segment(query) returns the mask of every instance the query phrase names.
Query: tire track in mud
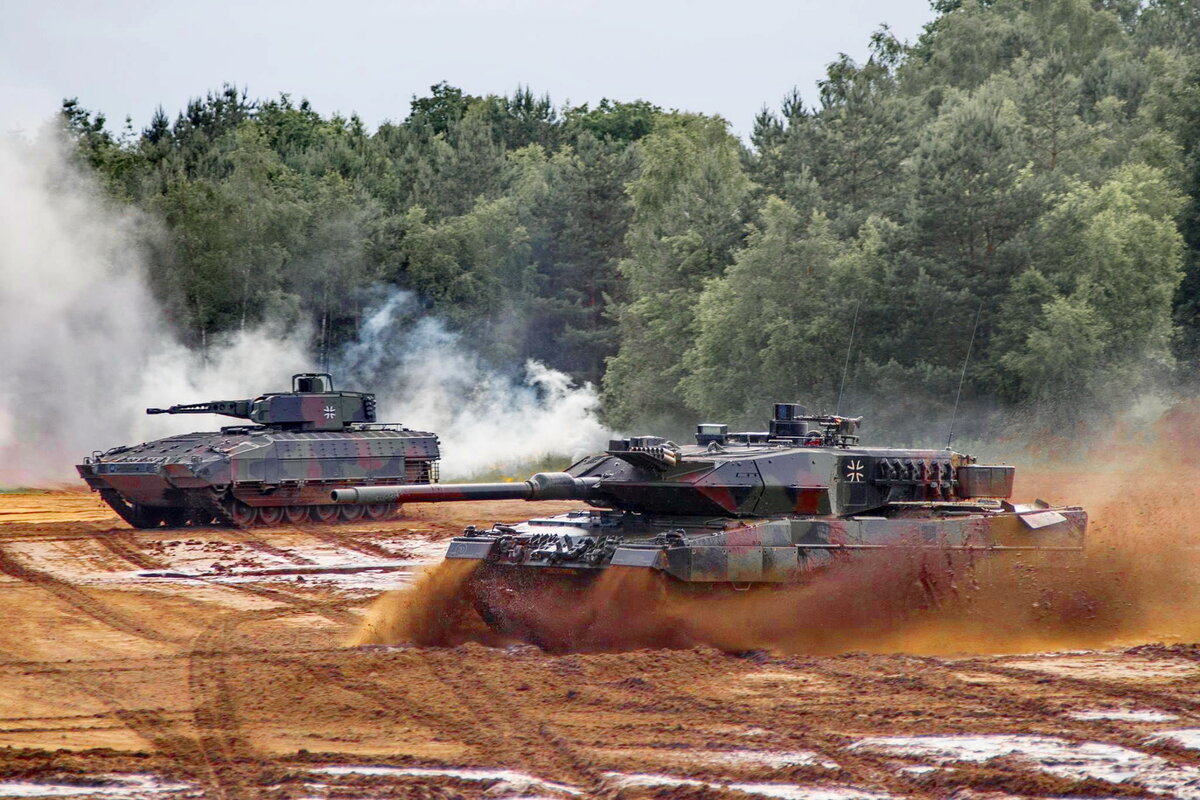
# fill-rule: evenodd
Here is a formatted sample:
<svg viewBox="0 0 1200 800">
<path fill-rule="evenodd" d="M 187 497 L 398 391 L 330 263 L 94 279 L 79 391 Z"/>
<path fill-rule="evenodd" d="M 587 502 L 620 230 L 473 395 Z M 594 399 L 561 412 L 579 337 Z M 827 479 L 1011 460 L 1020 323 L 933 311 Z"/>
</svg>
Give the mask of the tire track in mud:
<svg viewBox="0 0 1200 800">
<path fill-rule="evenodd" d="M 279 662 L 287 652 L 260 648 L 232 648 L 232 641 L 239 627 L 245 623 L 277 619 L 297 612 L 308 613 L 316 608 L 354 604 L 358 602 L 350 599 L 328 602 L 295 599 L 297 603 L 277 608 L 227 612 L 194 637 L 187 653 L 188 689 L 192 700 L 192 721 L 196 731 L 196 742 L 217 797 L 227 800 L 258 797 L 262 793 L 250 779 L 258 781 L 275 763 L 256 751 L 243 732 L 230 674 L 230 662 L 233 657 L 263 663 Z M 303 653 L 341 653 L 344 649 L 323 649 Z"/>
<path fill-rule="evenodd" d="M 234 799 L 251 796 L 240 773 L 239 763 L 253 760 L 253 754 L 249 744 L 242 736 L 227 669 L 227 653 L 222 648 L 244 618 L 251 612 L 225 614 L 194 638 L 188 660 L 188 686 L 192 704 L 192 719 L 196 732 L 197 747 L 218 797 Z"/>
<path fill-rule="evenodd" d="M 1080 699 L 1071 695 L 1051 694 L 1064 683 L 1053 678 L 1046 696 L 1029 696 L 1021 692 L 1038 692 L 1039 683 L 1030 679 L 1031 675 L 1016 675 L 1021 679 L 1013 684 L 988 684 L 975 689 L 956 674 L 965 671 L 1004 675 L 1010 668 L 996 669 L 997 665 L 983 660 L 944 662 L 934 657 L 898 656 L 874 656 L 870 665 L 856 666 L 857 662 L 838 661 L 839 669 L 821 660 L 810 666 L 820 674 L 852 681 L 854 690 L 860 690 L 865 683 L 879 686 L 878 691 L 857 691 L 862 697 L 893 696 L 899 691 L 914 692 L 933 701 L 926 708 L 937 714 L 939 707 L 949 707 L 948 716 L 961 707 L 990 709 L 999 720 L 1011 720 L 1008 724 L 992 722 L 982 734 L 970 730 L 970 723 L 951 716 L 954 733 L 945 735 L 986 735 L 1049 736 L 1077 743 L 1098 742 L 1120 746 L 1147 756 L 1166 757 L 1177 765 L 1200 766 L 1200 753 L 1180 746 L 1153 741 L 1151 732 L 1117 720 L 1080 720 L 1069 717 L 1061 706 L 1066 702 Z M 1046 773 L 1033 766 L 1025 769 L 1012 762 L 1003 768 L 1014 780 L 1045 781 Z M 896 659 L 903 674 L 880 675 L 878 659 Z M 931 681 L 913 673 L 914 661 L 939 680 Z M 1128 695 L 1119 692 L 1110 696 L 1124 701 Z M 905 732 L 904 736 L 929 735 L 928 730 L 919 733 Z"/>
<path fill-rule="evenodd" d="M 243 733 L 230 675 L 231 656 L 269 662 L 271 655 L 254 658 L 257 653 L 269 654 L 277 651 L 253 649 L 247 652 L 231 648 L 231 641 L 241 625 L 253 621 L 265 621 L 282 617 L 301 609 L 290 606 L 281 608 L 229 612 L 220 617 L 193 638 L 187 657 L 188 687 L 192 702 L 192 721 L 196 731 L 196 742 L 216 797 L 228 800 L 259 797 L 262 793 L 250 780 L 259 781 L 274 763 L 256 751 Z"/>
<path fill-rule="evenodd" d="M 285 549 L 277 547 L 255 536 L 248 530 L 237 528 L 221 528 L 220 530 L 236 543 L 242 544 L 261 553 L 282 559 L 296 565 L 307 566 L 316 564 L 313 560 Z"/>
<path fill-rule="evenodd" d="M 0 545 L 0 572 L 45 590 L 79 611 L 112 629 L 147 640 L 168 644 L 186 644 L 189 638 L 161 633 L 149 628 L 102 603 L 77 586 L 45 572 L 22 564 Z M 299 597 L 277 589 L 241 584 L 232 584 L 207 581 L 211 584 L 259 596 L 325 617 L 338 624 L 355 624 L 360 620 L 356 614 L 338 608 L 358 604 L 354 600 L 322 601 Z M 145 558 L 134 548 L 119 544 L 114 547 L 109 547 L 110 551 L 132 564 L 152 563 L 151 559 Z"/>
<path fill-rule="evenodd" d="M 268 663 L 291 669 L 301 666 L 309 672 L 373 703 L 386 712 L 393 714 L 399 711 L 422 726 L 476 750 L 484 750 L 484 743 L 480 739 L 478 726 L 471 722 L 465 722 L 431 708 L 427 694 L 423 695 L 420 688 L 403 686 L 386 686 L 356 678 L 348 674 L 340 665 L 331 663 L 317 663 L 296 657 L 264 660 Z M 413 683 L 412 675 L 408 672 L 405 683 Z M 430 684 L 439 682 L 434 676 L 428 676 Z"/>
<path fill-rule="evenodd" d="M 108 716 L 116 720 L 148 743 L 154 751 L 170 759 L 190 779 L 204 782 L 205 775 L 199 768 L 204 764 L 195 740 L 181 729 L 180 725 L 170 718 L 187 712 L 172 712 L 162 709 L 128 708 L 124 698 L 101 685 L 99 678 L 88 667 L 69 667 L 62 662 L 54 662 L 58 668 L 41 670 L 31 674 L 42 675 L 94 699 L 106 709 L 106 714 L 94 717 Z M 11 653 L 0 653 L 11 660 L 15 655 Z"/>
<path fill-rule="evenodd" d="M 206 581 L 212 585 L 243 592 L 286 604 L 297 610 L 316 614 L 338 624 L 357 625 L 362 617 L 344 609 L 349 606 L 359 605 L 361 601 L 346 599 L 325 601 L 301 597 L 279 589 L 247 584 L 234 584 Z"/>
<path fill-rule="evenodd" d="M 475 719 L 482 720 L 488 729 L 509 731 L 502 738 L 505 746 L 519 741 L 518 757 L 527 770 L 534 774 L 548 767 L 556 774 L 593 795 L 604 785 L 604 778 L 578 749 L 544 720 L 531 720 L 525 711 L 489 683 L 485 670 L 469 671 L 464 667 L 462 659 L 452 651 L 421 652 L 428 669 L 434 677 L 450 688 L 465 706 L 472 711 Z M 552 751 L 546 759 L 547 744 Z"/>
<path fill-rule="evenodd" d="M 691 721 L 720 726 L 735 722 L 749 728 L 760 727 L 767 723 L 774 732 L 785 734 L 799 748 L 813 752 L 836 764 L 845 777 L 838 777 L 838 782 L 851 782 L 858 789 L 887 791 L 905 796 L 927 796 L 927 792 L 919 787 L 912 779 L 896 772 L 889 758 L 864 751 L 846 749 L 854 741 L 853 737 L 823 730 L 814 726 L 810 712 L 783 704 L 772 705 L 768 711 L 727 693 L 717 699 L 705 693 L 702 686 L 693 690 L 674 684 L 667 688 L 655 681 L 655 701 L 676 700 L 688 708 L 678 713 Z M 745 676 L 764 671 L 762 665 L 742 661 L 733 656 L 726 656 L 731 663 L 721 679 L 727 680 L 737 674 Z"/>
<path fill-rule="evenodd" d="M 115 531 L 109 534 L 96 537 L 102 546 L 119 558 L 144 570 L 161 570 L 169 568 L 169 565 L 145 553 L 138 545 L 136 537 L 133 533 L 119 532 Z"/>
<path fill-rule="evenodd" d="M 1084 720 L 1068 717 L 1061 704 L 1078 699 L 1064 694 L 1053 695 L 1053 689 L 1062 687 L 1062 682 L 1055 681 L 1047 696 L 1030 696 L 1028 692 L 1037 692 L 1037 683 L 1028 679 L 1012 684 L 989 684 L 974 688 L 955 674 L 964 670 L 997 674 L 993 664 L 979 662 L 947 664 L 934 659 L 920 658 L 923 668 L 929 673 L 936 673 L 937 681 L 926 680 L 923 676 L 903 676 L 899 687 L 895 679 L 859 670 L 824 669 L 823 673 L 878 685 L 881 693 L 901 690 L 914 692 L 945 705 L 990 709 L 998 718 L 1012 718 L 1014 710 L 1025 717 L 1015 720 L 1021 727 L 1021 733 L 1038 733 L 1033 728 L 1040 728 L 1042 735 L 1051 735 L 1080 742 L 1101 741 L 1143 750 L 1146 744 L 1146 732 L 1116 720 Z M 1200 753 L 1185 759 L 1193 763 L 1200 763 Z M 1121 693 L 1119 699 L 1128 699 L 1128 693 Z"/>
<path fill-rule="evenodd" d="M 0 532 L 0 543 L 37 542 L 63 542 L 96 539 L 123 532 L 118 529 L 109 528 L 103 530 L 67 533 L 63 532 L 30 531 L 14 532 L 4 531 Z M 12 523 L 3 523 L 4 527 L 11 527 Z M 71 524 L 77 526 L 77 522 Z"/>
<path fill-rule="evenodd" d="M 419 694 L 416 688 L 383 686 L 356 679 L 334 664 L 319 665 L 320 672 L 343 688 L 366 698 L 391 713 L 401 710 L 417 723 L 469 747 L 476 755 L 495 764 L 500 754 L 499 766 L 522 769 L 542 779 L 565 781 L 594 795 L 604 785 L 604 778 L 574 746 L 544 721 L 532 721 L 505 696 L 486 683 L 481 671 L 470 671 L 462 665 L 461 655 L 452 650 L 412 649 L 405 652 L 415 656 L 415 663 L 424 673 L 423 685 L 440 685 L 448 690 L 460 712 L 456 714 L 446 709 L 445 704 L 432 702 L 428 694 Z M 413 672 L 408 672 L 405 683 L 415 683 Z"/>
<path fill-rule="evenodd" d="M 147 627 L 106 605 L 78 587 L 43 571 L 24 565 L 0 546 L 0 572 L 35 586 L 53 595 L 87 616 L 114 630 L 157 643 L 174 644 L 184 643 L 187 639 L 162 633 Z"/>
<path fill-rule="evenodd" d="M 358 538 L 351 532 L 314 528 L 300 528 L 301 531 L 334 546 L 350 550 L 376 558 L 395 560 L 401 556 L 397 553 L 374 542 Z"/>
<path fill-rule="evenodd" d="M 340 610 L 337 606 L 352 605 L 353 601 L 321 601 L 300 597 L 282 590 L 247 584 L 225 583 L 213 580 L 204 580 L 209 584 L 262 597 L 308 610 L 325 617 L 338 624 L 356 624 L 360 618 L 355 614 Z M 109 535 L 96 537 L 110 552 L 129 563 L 146 570 L 169 570 L 170 565 L 147 554 L 138 547 L 133 533 L 114 533 Z"/>
<path fill-rule="evenodd" d="M 1033 668 L 1015 667 L 980 661 L 957 662 L 966 670 L 989 673 L 1012 679 L 1027 687 L 1044 683 L 1061 687 L 1068 686 L 1126 704 L 1130 700 L 1135 700 L 1164 711 L 1177 712 L 1193 717 L 1200 716 L 1200 699 L 1196 687 L 1173 690 L 1167 687 L 1160 689 L 1150 689 L 1140 686 L 1102 679 L 1076 677 L 1047 673 Z"/>
</svg>

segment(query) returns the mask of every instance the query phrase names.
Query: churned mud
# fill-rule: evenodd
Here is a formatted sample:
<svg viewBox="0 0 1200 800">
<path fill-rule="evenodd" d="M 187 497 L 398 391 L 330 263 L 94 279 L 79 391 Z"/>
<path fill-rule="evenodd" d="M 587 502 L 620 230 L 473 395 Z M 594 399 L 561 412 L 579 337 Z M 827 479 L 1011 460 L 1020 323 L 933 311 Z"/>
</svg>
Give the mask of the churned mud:
<svg viewBox="0 0 1200 800">
<path fill-rule="evenodd" d="M 585 797 L 812 798 L 1200 797 L 1200 660 L 1193 511 L 1200 481 L 1171 465 L 1129 457 L 1098 472 L 1066 469 L 1020 473 L 1021 495 L 1088 505 L 1095 539 L 1086 564 L 1065 567 L 1024 563 L 966 564 L 914 555 L 871 561 L 803 588 L 720 596 L 681 592 L 643 574 L 614 571 L 586 587 L 549 584 L 513 594 L 467 567 L 435 567 L 446 539 L 467 524 L 518 520 L 542 509 L 518 501 L 415 507 L 401 520 L 349 526 L 133 531 L 83 492 L 1 496 L 0 538 L 0 797 L 167 798 Z M 493 607 L 537 622 L 544 647 L 498 638 L 482 625 L 473 600 L 494 591 Z"/>
</svg>

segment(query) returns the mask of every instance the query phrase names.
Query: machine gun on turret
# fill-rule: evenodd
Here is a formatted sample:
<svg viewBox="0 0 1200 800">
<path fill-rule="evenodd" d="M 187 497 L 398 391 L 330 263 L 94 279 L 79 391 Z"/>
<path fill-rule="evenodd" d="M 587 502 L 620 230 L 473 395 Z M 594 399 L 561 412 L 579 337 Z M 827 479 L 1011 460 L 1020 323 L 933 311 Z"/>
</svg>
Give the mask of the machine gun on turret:
<svg viewBox="0 0 1200 800">
<path fill-rule="evenodd" d="M 357 392 L 334 392 L 332 377 L 327 373 L 303 373 L 293 375 L 291 392 L 265 394 L 253 399 L 208 402 L 174 405 L 167 408 L 146 408 L 146 414 L 215 414 L 244 419 L 276 430 L 291 431 L 340 431 L 348 429 L 354 424 L 376 422 L 376 404 L 374 394 Z"/>
</svg>

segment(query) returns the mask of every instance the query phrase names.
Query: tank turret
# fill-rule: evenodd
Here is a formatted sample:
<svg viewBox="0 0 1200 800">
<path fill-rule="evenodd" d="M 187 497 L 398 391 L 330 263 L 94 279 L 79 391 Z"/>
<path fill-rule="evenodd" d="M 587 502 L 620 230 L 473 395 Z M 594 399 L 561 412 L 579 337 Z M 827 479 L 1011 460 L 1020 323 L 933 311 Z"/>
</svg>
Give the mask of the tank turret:
<svg viewBox="0 0 1200 800">
<path fill-rule="evenodd" d="M 846 554 L 898 546 L 988 552 L 1012 551 L 1062 554 L 1081 551 L 1088 516 L 1081 508 L 1010 504 L 1015 469 L 1008 465 L 979 465 L 973 456 L 948 450 L 888 448 L 864 445 L 860 439 L 861 418 L 810 414 L 796 403 L 777 403 L 765 431 L 732 432 L 722 423 L 700 423 L 694 445 L 683 446 L 662 437 L 641 436 L 611 440 L 606 451 L 581 459 L 561 473 L 540 473 L 523 482 L 427 486 L 372 485 L 334 489 L 329 499 L 338 504 L 488 500 L 579 500 L 592 508 L 483 529 L 472 526 L 450 543 L 446 558 L 479 561 L 475 592 L 473 597 L 484 621 L 501 631 L 527 637 L 543 623 L 536 605 L 521 598 L 530 576 L 586 582 L 610 566 L 648 569 L 685 583 L 745 586 L 795 582 Z"/>
<path fill-rule="evenodd" d="M 746 517 L 768 514 L 862 514 L 901 503 L 1005 499 L 1011 495 L 1014 467 L 977 465 L 973 457 L 947 450 L 900 450 L 859 446 L 858 432 L 862 419 L 829 415 L 807 415 L 799 404 L 778 403 L 767 431 L 728 433 L 724 424 L 703 423 L 697 426 L 697 445 L 686 448 L 662 437 L 642 436 L 611 440 L 606 451 L 579 461 L 563 473 L 540 473 L 520 483 L 361 487 L 335 490 L 330 496 L 335 503 L 414 502 L 445 502 L 499 499 L 549 500 L 576 499 L 597 507 L 638 513 Z"/>
<path fill-rule="evenodd" d="M 268 393 L 252 399 L 214 401 L 147 409 L 147 414 L 216 414 L 243 420 L 252 424 L 224 427 L 220 431 L 185 434 L 93 454 L 76 467 L 80 474 L 129 524 L 140 527 L 222 524 L 242 526 L 286 522 L 380 519 L 398 508 L 394 502 L 338 507 L 330 503 L 330 491 L 366 481 L 403 485 L 435 482 L 439 449 L 436 435 L 391 424 L 376 424 L 376 405 L 373 393 L 336 391 L 328 373 L 305 373 L 292 376 L 292 391 Z"/>
<path fill-rule="evenodd" d="M 146 414 L 215 414 L 244 419 L 273 429 L 291 431 L 336 431 L 345 430 L 356 424 L 376 422 L 375 399 L 373 394 L 357 392 L 334 392 L 332 377 L 327 373 L 304 373 L 293 376 L 291 392 L 265 394 L 253 399 L 226 401 L 214 401 L 146 409 Z"/>
</svg>

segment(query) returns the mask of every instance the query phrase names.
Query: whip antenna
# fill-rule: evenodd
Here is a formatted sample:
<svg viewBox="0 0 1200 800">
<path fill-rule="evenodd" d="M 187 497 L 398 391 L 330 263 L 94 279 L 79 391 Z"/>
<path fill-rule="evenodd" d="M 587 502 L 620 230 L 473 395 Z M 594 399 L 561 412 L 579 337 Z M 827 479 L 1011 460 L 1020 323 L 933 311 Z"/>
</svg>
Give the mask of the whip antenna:
<svg viewBox="0 0 1200 800">
<path fill-rule="evenodd" d="M 835 415 L 840 414 L 840 406 L 844 391 L 853 342 L 856 330 L 857 321 L 861 304 L 861 298 L 857 301 L 850 335 L 839 392 L 835 409 Z"/>
<path fill-rule="evenodd" d="M 974 325 L 967 352 L 963 365 L 960 377 L 957 394 L 949 430 L 946 449 L 950 451 L 954 432 L 954 428 L 966 372 L 970 359 L 976 334 L 978 329 L 982 308 L 983 302 L 981 301 L 976 314 Z"/>
</svg>

